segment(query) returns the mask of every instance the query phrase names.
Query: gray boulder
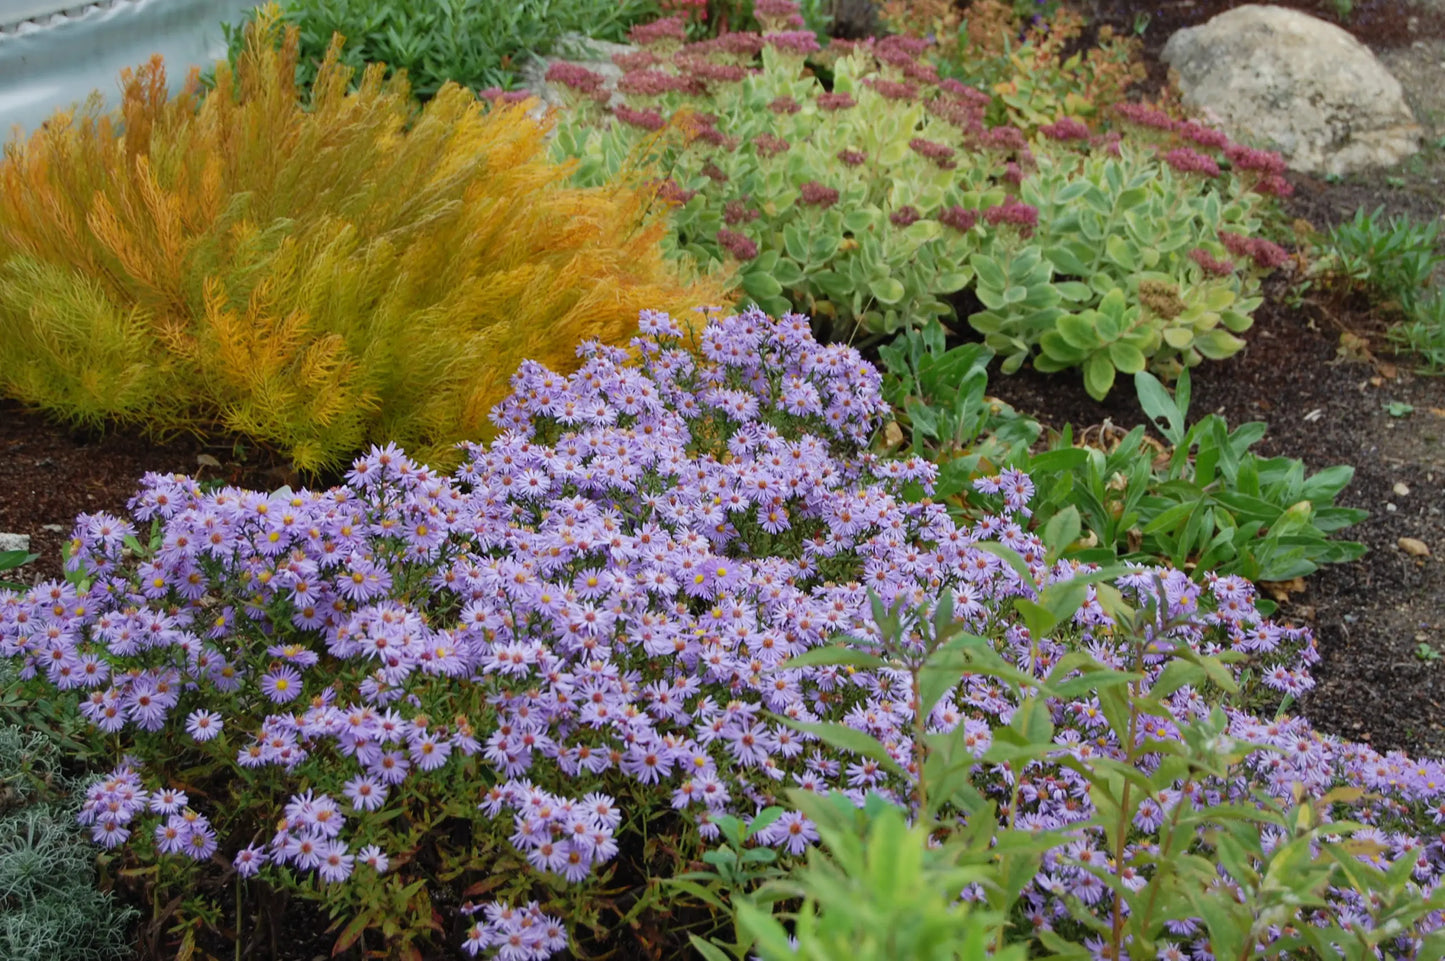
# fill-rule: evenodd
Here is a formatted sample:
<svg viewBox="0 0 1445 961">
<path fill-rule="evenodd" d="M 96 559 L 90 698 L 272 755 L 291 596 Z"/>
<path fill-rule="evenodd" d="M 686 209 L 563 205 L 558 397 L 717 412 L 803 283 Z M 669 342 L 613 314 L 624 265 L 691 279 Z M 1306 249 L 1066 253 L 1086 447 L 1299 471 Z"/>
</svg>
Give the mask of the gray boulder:
<svg viewBox="0 0 1445 961">
<path fill-rule="evenodd" d="M 1293 169 L 1312 174 L 1343 174 L 1397 164 L 1418 151 L 1422 132 L 1404 99 L 1400 84 L 1379 62 L 1369 49 L 1339 27 L 1297 11 L 1276 6 L 1248 5 L 1221 14 L 1200 26 L 1177 31 L 1167 42 L 1161 58 L 1177 72 L 1184 105 L 1220 125 L 1233 139 L 1279 151 Z"/>
</svg>

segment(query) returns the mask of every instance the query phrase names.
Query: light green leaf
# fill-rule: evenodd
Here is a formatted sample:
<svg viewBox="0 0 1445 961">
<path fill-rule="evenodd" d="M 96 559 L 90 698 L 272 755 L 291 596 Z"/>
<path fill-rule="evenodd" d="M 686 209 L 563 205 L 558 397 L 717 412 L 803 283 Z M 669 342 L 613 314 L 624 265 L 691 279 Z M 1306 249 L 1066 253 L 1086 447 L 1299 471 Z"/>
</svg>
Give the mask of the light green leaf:
<svg viewBox="0 0 1445 961">
<path fill-rule="evenodd" d="M 1086 390 L 1095 400 L 1101 400 L 1108 394 L 1114 383 L 1116 371 L 1107 354 L 1103 352 L 1096 352 L 1090 356 L 1084 367 L 1084 377 Z"/>
<path fill-rule="evenodd" d="M 906 292 L 904 286 L 897 280 L 890 277 L 872 281 L 869 286 L 870 291 L 877 300 L 886 305 L 894 305 L 903 299 Z"/>
</svg>

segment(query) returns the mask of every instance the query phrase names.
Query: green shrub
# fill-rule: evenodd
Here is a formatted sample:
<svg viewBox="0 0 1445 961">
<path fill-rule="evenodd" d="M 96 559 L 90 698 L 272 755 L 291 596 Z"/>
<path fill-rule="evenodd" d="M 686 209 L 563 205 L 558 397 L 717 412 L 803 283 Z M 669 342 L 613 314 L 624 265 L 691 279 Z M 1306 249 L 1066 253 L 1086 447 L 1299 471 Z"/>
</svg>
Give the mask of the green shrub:
<svg viewBox="0 0 1445 961">
<path fill-rule="evenodd" d="M 284 20 L 298 28 L 300 40 L 297 85 L 309 90 L 337 32 L 346 39 L 341 62 L 360 76 L 368 63 L 382 62 L 392 71 L 405 70 L 412 94 L 423 100 L 432 98 L 449 80 L 474 91 L 494 87 L 513 89 L 518 83 L 517 66 L 530 55 L 548 54 L 552 44 L 566 32 L 579 32 L 598 40 L 621 41 L 630 25 L 657 14 L 657 0 L 380 0 L 285 0 Z M 225 27 L 232 62 L 244 51 L 246 23 Z"/>
<path fill-rule="evenodd" d="M 933 318 L 965 317 L 1014 370 L 1032 355 L 1041 370 L 1080 366 L 1091 394 L 1107 394 L 1117 371 L 1130 374 L 1148 366 L 1167 377 L 1204 359 L 1226 358 L 1244 344 L 1234 335 L 1250 325 L 1261 273 L 1284 262 L 1284 251 L 1252 236 L 1267 199 L 1253 189 L 1280 190 L 1276 157 L 1236 147 L 1214 132 L 1139 108 L 1119 110 L 1135 129 L 1123 139 L 1090 139 L 1087 127 L 1066 117 L 1027 142 L 1018 128 L 991 126 L 984 119 L 988 98 L 919 62 L 923 42 L 894 37 L 841 55 L 831 47 L 832 90 L 805 69 L 807 33 L 729 34 L 709 43 L 681 46 L 681 23 L 658 22 L 645 32 L 651 48 L 619 83 L 630 102 L 606 118 L 587 92 L 597 81 L 583 70 L 558 68 L 553 78 L 574 88 L 579 108 L 559 124 L 553 156 L 579 160 L 574 179 L 584 185 L 604 183 L 630 163 L 653 162 L 669 176 L 661 195 L 673 205 L 673 254 L 697 264 L 735 266 L 747 295 L 766 310 L 807 312 L 832 338 L 883 337 Z M 1238 262 L 1222 259 L 1247 246 Z M 974 297 L 985 309 L 968 313 Z"/>
<path fill-rule="evenodd" d="M 1327 240 L 1317 246 L 1318 261 L 1314 271 L 1327 275 L 1332 283 L 1364 290 L 1377 302 L 1393 302 L 1403 313 L 1410 314 L 1427 295 L 1435 271 L 1445 260 L 1438 248 L 1440 226 L 1438 222 L 1419 223 L 1406 218 L 1384 218 L 1382 207 L 1370 213 L 1360 208 L 1351 220 L 1331 228 Z"/>
<path fill-rule="evenodd" d="M 1437 288 L 1421 299 L 1414 305 L 1408 317 L 1386 331 L 1391 340 L 1406 352 L 1417 357 L 1421 363 L 1418 372 L 1435 375 L 1445 373 L 1445 293 Z"/>
<path fill-rule="evenodd" d="M 1147 438 L 1143 427 L 1080 439 L 1068 424 L 1037 451 L 1040 425 L 985 396 L 990 351 L 984 345 L 966 344 L 946 350 L 942 329 L 932 324 L 880 349 L 885 369 L 884 391 L 906 431 L 911 450 L 939 463 L 938 496 L 954 498 L 963 516 L 971 520 L 997 510 L 997 498 L 976 491 L 974 481 L 1008 466 L 1029 474 L 1038 492 L 1032 507 L 1035 528 L 1055 555 L 1108 564 L 1120 559 L 1167 563 L 1198 578 L 1236 574 L 1254 581 L 1285 581 L 1310 574 L 1323 564 L 1348 562 L 1363 555 L 1363 544 L 1328 537 L 1366 518 L 1366 511 L 1335 506 L 1335 499 L 1353 477 L 1353 468 L 1339 465 L 1308 475 L 1302 461 L 1285 457 L 1263 458 L 1250 451 L 1267 430 L 1263 423 L 1248 423 L 1232 429 L 1215 413 L 1189 424 L 1190 378 L 1184 371 L 1172 397 L 1155 377 L 1142 371 L 1134 378 L 1141 406 L 1167 444 L 1162 448 Z"/>
</svg>

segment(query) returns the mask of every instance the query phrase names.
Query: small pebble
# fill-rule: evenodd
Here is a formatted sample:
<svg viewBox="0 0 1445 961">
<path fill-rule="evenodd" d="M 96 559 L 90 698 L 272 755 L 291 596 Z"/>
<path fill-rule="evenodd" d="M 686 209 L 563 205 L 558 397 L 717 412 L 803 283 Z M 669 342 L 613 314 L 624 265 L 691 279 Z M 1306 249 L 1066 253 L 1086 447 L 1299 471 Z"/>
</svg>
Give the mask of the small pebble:
<svg viewBox="0 0 1445 961">
<path fill-rule="evenodd" d="M 1396 482 L 1393 487 L 1393 492 L 1397 495 L 1403 497 L 1408 496 L 1410 492 L 1410 488 L 1402 482 Z"/>
<path fill-rule="evenodd" d="M 15 551 L 29 552 L 30 539 L 29 535 L 16 533 L 0 532 L 0 552 Z"/>
<path fill-rule="evenodd" d="M 1431 552 L 1428 546 L 1422 541 L 1416 538 L 1404 537 L 1400 537 L 1397 542 L 1398 547 L 1411 556 L 1418 557 L 1423 557 L 1430 556 Z"/>
</svg>

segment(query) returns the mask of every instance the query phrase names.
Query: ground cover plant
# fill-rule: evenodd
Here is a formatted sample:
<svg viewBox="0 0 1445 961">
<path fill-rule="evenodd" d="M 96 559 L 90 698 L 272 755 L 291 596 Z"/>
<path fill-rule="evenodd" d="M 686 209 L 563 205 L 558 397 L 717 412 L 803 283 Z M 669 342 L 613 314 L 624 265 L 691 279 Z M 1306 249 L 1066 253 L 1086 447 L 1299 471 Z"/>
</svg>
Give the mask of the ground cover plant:
<svg viewBox="0 0 1445 961">
<path fill-rule="evenodd" d="M 1445 300 L 1435 276 L 1445 258 L 1439 250 L 1439 222 L 1418 223 L 1406 218 L 1385 218 L 1382 208 L 1371 212 L 1360 208 L 1351 220 L 1333 227 L 1315 243 L 1310 283 L 1319 282 L 1336 297 L 1359 293 L 1394 317 L 1388 336 L 1405 353 L 1417 358 L 1426 374 L 1445 372 Z"/>
<path fill-rule="evenodd" d="M 965 319 L 1001 355 L 1006 373 L 1029 359 L 1042 371 L 1080 367 L 1092 396 L 1107 395 L 1117 376 L 1150 367 L 1167 378 L 1203 359 L 1225 358 L 1241 349 L 1263 274 L 1285 262 L 1284 250 L 1254 235 L 1271 196 L 1285 189 L 1279 157 L 1231 144 L 1216 132 L 1137 105 L 1119 105 L 1114 112 L 1130 133 L 1101 140 L 1066 115 L 1029 141 L 1018 128 L 987 123 L 988 95 L 944 77 L 921 59 L 923 41 L 897 37 L 861 45 L 831 44 L 832 89 L 804 72 L 805 59 L 819 49 L 813 34 L 788 29 L 796 6 L 776 0 L 756 8 L 770 33 L 729 33 L 713 41 L 687 44 L 680 19 L 662 20 L 633 31 L 645 47 L 618 84 L 629 102 L 604 117 L 593 100 L 601 78 L 573 65 L 555 65 L 550 77 L 574 91 L 578 106 L 559 123 L 552 154 L 578 160 L 576 183 L 603 183 L 639 155 L 669 176 L 661 196 L 672 204 L 673 255 L 701 265 L 736 265 L 746 295 L 767 310 L 797 309 L 814 316 L 823 336 L 880 338 L 932 318 Z"/>
<path fill-rule="evenodd" d="M 578 32 L 597 40 L 620 41 L 632 24 L 657 16 L 657 0 L 511 0 L 505 3 L 479 3 L 474 0 L 287 0 L 282 7 L 284 20 L 298 29 L 297 85 L 308 90 L 314 83 L 336 33 L 346 39 L 341 61 L 360 78 L 367 64 L 380 62 L 391 71 L 405 71 L 412 95 L 428 100 L 450 81 L 477 92 L 494 87 L 511 90 L 518 85 L 518 66 L 530 56 L 546 55 L 559 37 Z M 255 13 L 240 25 L 226 27 L 232 63 L 244 52 L 247 25 L 263 14 Z"/>
<path fill-rule="evenodd" d="M 1297 718 L 1254 719 L 1236 706 L 1255 689 L 1304 690 L 1316 655 L 1309 633 L 1262 620 L 1243 578 L 1063 562 L 1024 527 L 1029 478 L 1012 470 L 980 483 L 1001 493 L 1001 511 L 962 528 L 928 492 L 937 470 L 923 459 L 879 459 L 864 448 L 885 407 L 878 373 L 850 348 L 815 343 L 806 318 L 751 312 L 715 319 L 689 351 L 685 326 L 663 313 L 645 313 L 630 351 L 591 343 L 570 377 L 526 362 L 493 417 L 503 433 L 447 478 L 386 447 L 357 460 L 344 485 L 325 492 L 210 490 L 181 475 L 147 477 L 127 520 L 99 513 L 78 519 L 63 581 L 0 597 L 0 647 L 42 688 L 75 689 L 85 718 L 114 740 L 118 766 L 90 788 L 81 817 L 99 843 L 162 873 L 197 918 L 252 876 L 321 902 L 337 921 L 338 949 L 384 937 L 396 957 L 448 939 L 472 953 L 536 959 L 619 926 L 616 891 L 631 887 L 629 918 L 674 912 L 709 950 L 778 955 L 778 932 L 761 917 L 771 880 L 839 822 L 790 788 L 877 809 L 876 794 L 981 855 L 997 832 L 1004 846 L 964 889 L 991 917 L 990 938 L 1082 957 L 1131 943 L 1173 958 L 1214 943 L 1241 957 L 1338 942 L 1351 958 L 1376 944 L 1398 957 L 1433 957 L 1440 918 L 1434 886 L 1445 857 L 1428 837 L 1445 785 L 1441 766 L 1322 737 Z M 821 882 L 802 873 L 800 931 Z M 715 877 L 681 876 L 694 860 L 716 867 Z M 877 818 L 898 840 L 899 817 Z"/>
<path fill-rule="evenodd" d="M 645 212 L 651 193 L 634 182 L 579 190 L 561 182 L 566 172 L 545 157 L 545 129 L 517 107 L 488 108 L 461 87 L 448 87 L 417 112 L 403 80 L 384 81 L 380 67 L 370 67 L 355 91 L 333 45 L 305 99 L 294 86 L 299 34 L 282 28 L 273 8 L 254 23 L 236 69 L 219 65 L 214 91 L 169 97 L 159 61 L 127 76 L 120 114 L 63 116 L 7 150 L 0 172 L 0 391 L 77 424 L 132 423 L 160 433 L 226 431 L 280 451 L 304 472 L 342 466 L 368 443 L 394 439 L 429 457 L 446 457 L 455 442 L 484 435 L 488 410 L 505 394 L 509 369 L 526 356 L 567 368 L 581 339 L 626 340 L 643 305 L 665 305 L 685 315 L 694 305 L 728 302 L 722 287 L 663 260 L 657 243 L 666 226 Z"/>
<path fill-rule="evenodd" d="M 9 694 L 19 683 L 13 663 L 0 664 L 0 678 L 8 692 L 0 703 L 0 869 L 0 955 L 13 961 L 47 961 L 58 958 L 92 961 L 127 957 L 131 948 L 127 933 L 136 916 L 97 888 L 94 851 L 76 818 L 89 777 L 77 776 L 62 754 L 62 743 L 33 722 L 40 716 L 32 705 Z"/>
<path fill-rule="evenodd" d="M 1327 560 L 1319 509 L 1333 510 L 1341 469 L 1311 479 L 1293 458 L 1255 456 L 1254 408 L 1188 422 L 1191 386 L 1203 411 L 1217 409 L 1208 378 L 1182 379 L 1173 397 L 1146 374 L 1131 380 L 1166 449 L 1107 424 L 1079 435 L 1102 454 L 1031 450 L 1040 426 L 985 398 L 988 347 L 946 348 L 931 325 L 894 347 L 881 383 L 852 356 L 806 343 L 799 320 L 754 344 L 762 317 L 703 339 L 702 360 L 672 352 L 684 327 L 655 315 L 632 355 L 591 347 L 576 378 L 527 366 L 501 416 L 528 439 L 471 450 L 463 470 L 446 479 L 393 450 L 378 450 L 338 492 L 270 494 L 151 476 L 136 503 L 134 539 L 107 548 L 113 517 L 82 518 L 75 570 L 0 611 L 0 636 L 36 673 L 6 695 L 51 704 L 100 691 L 118 765 L 92 794 L 88 830 L 142 800 L 131 789 L 183 788 L 186 801 L 151 793 L 122 828 L 133 835 L 105 859 L 168 878 L 149 935 L 170 929 L 170 954 L 209 951 L 294 891 L 336 917 L 329 937 L 361 947 L 542 957 L 563 944 L 575 954 L 729 957 L 1011 957 L 1440 957 L 1439 764 L 1324 736 L 1272 706 L 1312 687 L 1320 649 L 1306 632 L 1261 621 L 1262 601 L 1226 570 L 1119 569 L 1087 539 L 1097 527 L 1112 545 L 1189 564 L 1214 533 L 1265 515 L 1242 497 L 1177 512 L 1228 484 L 1295 528 L 1230 540 L 1219 564 L 1280 564 L 1282 539 L 1305 533 L 1283 562 Z M 939 465 L 876 458 L 814 419 L 804 384 L 877 384 L 892 413 L 858 389 L 852 399 L 905 427 L 903 435 Z M 623 580 L 647 563 L 627 551 L 657 541 L 659 527 L 687 555 L 685 529 L 749 582 L 720 597 L 661 586 L 639 601 Z M 768 531 L 757 492 L 738 502 L 761 459 L 821 437 L 832 460 L 799 469 L 812 486 L 794 486 Z M 562 810 L 591 787 L 618 815 L 611 858 L 583 855 L 565 817 L 531 820 L 539 803 Z M 636 624 L 652 613 L 675 622 L 683 609 L 697 645 L 654 655 Z M 116 613 L 177 618 L 129 653 L 97 625 Z M 612 724 L 577 721 L 575 674 L 617 667 L 602 689 Z M 309 543 L 333 533 L 392 583 L 361 599 L 345 592 L 371 575 Z M 518 477 L 591 503 L 579 548 L 567 512 L 517 490 Z M 534 559 L 566 603 L 554 614 L 498 562 Z M 926 538 L 950 530 L 940 510 L 949 499 L 966 520 L 954 557 L 989 568 L 955 571 Z M 838 532 L 838 494 L 892 501 L 861 531 Z M 681 463 L 640 455 L 674 413 L 687 428 Z M 685 768 L 701 751 L 731 797 L 715 809 Z M 43 657 L 74 639 L 78 663 L 111 678 L 61 691 L 75 671 Z M 189 543 L 208 511 L 236 521 L 208 552 Z M 405 761 L 413 767 L 378 803 L 364 777 Z M 1121 523 L 1129 501 L 1172 519 L 1149 534 Z M 319 584 L 337 618 L 309 628 L 303 597 Z M 470 639 L 460 630 L 464 598 L 499 614 Z M 872 563 L 891 568 L 892 582 L 874 592 L 845 578 Z M 513 753 L 483 736 L 513 730 L 532 765 L 512 778 Z M 1419 392 L 1387 408 L 1402 428 L 1427 417 Z M 394 694 L 370 716 L 384 744 L 335 732 Z M 218 849 L 202 863 L 160 849 L 211 837 Z M 277 753 L 253 770 L 239 751 L 254 731 Z M 669 412 L 628 410 L 637 385 L 655 387 Z M 569 431 L 603 446 L 558 469 Z M 773 561 L 786 568 L 789 608 L 769 607 Z M 758 680 L 783 676 L 812 714 L 789 718 L 795 703 Z M 699 678 L 677 707 L 652 680 Z M 600 642 L 569 614 L 616 616 Z M 663 772 L 649 779 L 643 731 L 660 739 Z M 162 731 L 143 730 L 152 696 L 168 703 Z M 447 677 L 445 646 L 459 637 L 458 658 L 476 669 Z M 752 629 L 760 618 L 787 642 L 779 656 Z M 329 514 L 340 509 L 371 524 L 360 536 Z M 471 808 L 484 786 L 497 815 Z M 741 609 L 749 629 L 715 626 Z M 810 614 L 848 624 L 811 631 Z M 285 532 L 313 520 L 317 532 L 296 539 Z M 606 744 L 606 771 L 584 766 Z M 1329 366 L 1305 374 L 1342 385 Z M 375 629 L 400 610 L 397 634 Z M 585 859 L 590 878 L 566 880 Z"/>
</svg>

